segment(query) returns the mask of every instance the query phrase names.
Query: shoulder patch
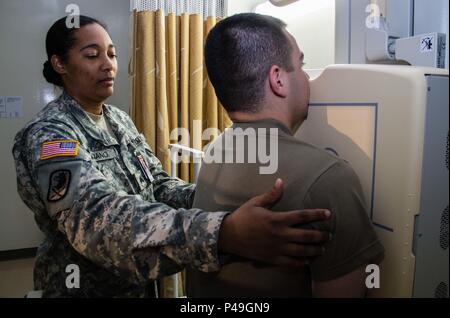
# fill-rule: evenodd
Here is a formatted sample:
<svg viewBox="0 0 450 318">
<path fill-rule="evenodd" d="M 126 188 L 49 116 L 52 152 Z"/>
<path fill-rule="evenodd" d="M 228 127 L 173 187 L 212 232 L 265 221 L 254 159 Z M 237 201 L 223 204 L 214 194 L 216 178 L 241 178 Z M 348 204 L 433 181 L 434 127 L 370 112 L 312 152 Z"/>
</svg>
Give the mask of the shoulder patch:
<svg viewBox="0 0 450 318">
<path fill-rule="evenodd" d="M 41 147 L 41 151 L 40 160 L 44 160 L 56 157 L 76 157 L 78 154 L 79 142 L 74 140 L 58 140 L 52 141 L 44 142 Z"/>
<path fill-rule="evenodd" d="M 59 170 L 53 172 L 50 176 L 49 188 L 48 191 L 47 200 L 50 202 L 55 202 L 59 201 L 64 198 L 67 192 L 70 183 L 71 175 L 70 170 Z"/>
</svg>

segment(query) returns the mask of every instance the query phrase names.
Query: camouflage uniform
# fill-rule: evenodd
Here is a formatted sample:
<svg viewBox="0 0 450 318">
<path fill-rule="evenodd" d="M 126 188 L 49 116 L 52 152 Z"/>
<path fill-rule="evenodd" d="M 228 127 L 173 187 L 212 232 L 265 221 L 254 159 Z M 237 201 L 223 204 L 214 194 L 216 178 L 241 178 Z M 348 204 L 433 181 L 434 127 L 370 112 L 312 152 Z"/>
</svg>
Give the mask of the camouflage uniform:
<svg viewBox="0 0 450 318">
<path fill-rule="evenodd" d="M 173 274 L 187 265 L 203 271 L 219 270 L 217 245 L 220 226 L 225 213 L 208 213 L 198 209 L 191 209 L 195 186 L 168 176 L 142 136 L 138 132 L 128 115 L 115 107 L 103 105 L 103 113 L 116 138 L 94 124 L 74 99 L 64 92 L 58 99 L 48 104 L 16 137 L 13 150 L 17 173 L 18 191 L 22 199 L 33 212 L 38 225 L 45 234 L 45 240 L 39 248 L 34 271 L 35 289 L 44 289 L 44 296 L 78 296 L 82 297 L 99 296 L 152 296 L 152 281 L 162 276 Z M 70 289 L 66 287 L 66 267 L 70 264 L 77 264 L 80 270 L 80 288 Z M 76 152 L 63 154 L 56 150 L 57 156 L 46 158 L 44 148 L 53 143 L 68 143 L 76 146 Z M 149 166 L 147 170 L 143 168 L 142 160 Z"/>
</svg>

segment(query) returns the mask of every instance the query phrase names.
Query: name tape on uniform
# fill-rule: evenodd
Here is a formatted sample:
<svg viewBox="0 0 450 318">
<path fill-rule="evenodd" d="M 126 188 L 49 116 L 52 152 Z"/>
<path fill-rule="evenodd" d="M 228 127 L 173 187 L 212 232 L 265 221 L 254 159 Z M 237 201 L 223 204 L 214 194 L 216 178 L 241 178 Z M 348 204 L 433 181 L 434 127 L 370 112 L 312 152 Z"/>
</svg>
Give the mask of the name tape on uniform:
<svg viewBox="0 0 450 318">
<path fill-rule="evenodd" d="M 91 153 L 91 156 L 93 160 L 99 161 L 113 159 L 117 157 L 118 156 L 116 150 L 114 149 L 104 149 L 106 150 L 102 150 Z"/>
</svg>

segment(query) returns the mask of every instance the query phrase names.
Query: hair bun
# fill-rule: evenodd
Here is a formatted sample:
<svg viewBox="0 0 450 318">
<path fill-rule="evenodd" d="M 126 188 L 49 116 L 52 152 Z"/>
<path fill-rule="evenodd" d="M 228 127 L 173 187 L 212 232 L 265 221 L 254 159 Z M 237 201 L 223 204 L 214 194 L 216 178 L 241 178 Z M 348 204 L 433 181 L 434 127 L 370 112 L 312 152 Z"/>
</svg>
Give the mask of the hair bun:
<svg viewBox="0 0 450 318">
<path fill-rule="evenodd" d="M 61 87 L 63 86 L 63 82 L 60 74 L 57 73 L 53 68 L 52 64 L 47 60 L 43 65 L 43 75 L 46 80 L 50 83 Z"/>
</svg>

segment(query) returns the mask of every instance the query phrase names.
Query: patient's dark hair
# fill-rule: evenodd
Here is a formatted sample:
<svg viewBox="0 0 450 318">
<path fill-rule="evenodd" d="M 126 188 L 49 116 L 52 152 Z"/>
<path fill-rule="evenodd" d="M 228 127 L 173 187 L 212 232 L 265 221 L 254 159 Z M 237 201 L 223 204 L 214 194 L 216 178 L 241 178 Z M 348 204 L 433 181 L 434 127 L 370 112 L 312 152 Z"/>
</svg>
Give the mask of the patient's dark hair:
<svg viewBox="0 0 450 318">
<path fill-rule="evenodd" d="M 52 25 L 47 33 L 46 40 L 46 44 L 47 60 L 44 64 L 43 75 L 48 82 L 58 86 L 63 87 L 63 81 L 61 75 L 54 70 L 51 63 L 51 59 L 53 55 L 59 56 L 63 62 L 67 62 L 67 57 L 68 51 L 75 45 L 75 36 L 74 32 L 78 29 L 74 27 L 68 28 L 66 24 L 67 17 L 63 17 L 57 21 Z M 79 18 L 79 26 L 80 28 L 86 25 L 93 24 L 98 24 L 106 30 L 108 29 L 105 24 L 91 17 L 80 15 Z"/>
<path fill-rule="evenodd" d="M 217 23 L 207 36 L 205 47 L 205 61 L 209 78 L 221 103 L 228 112 L 240 111 L 245 112 L 259 112 L 260 104 L 264 98 L 264 84 L 272 66 L 277 65 L 289 72 L 294 69 L 291 60 L 292 46 L 284 32 L 286 25 L 283 21 L 273 17 L 251 13 L 244 13 L 231 16 Z"/>
</svg>

